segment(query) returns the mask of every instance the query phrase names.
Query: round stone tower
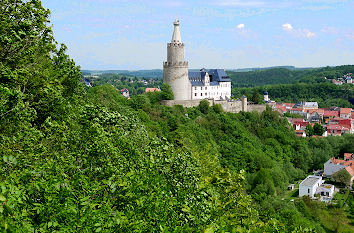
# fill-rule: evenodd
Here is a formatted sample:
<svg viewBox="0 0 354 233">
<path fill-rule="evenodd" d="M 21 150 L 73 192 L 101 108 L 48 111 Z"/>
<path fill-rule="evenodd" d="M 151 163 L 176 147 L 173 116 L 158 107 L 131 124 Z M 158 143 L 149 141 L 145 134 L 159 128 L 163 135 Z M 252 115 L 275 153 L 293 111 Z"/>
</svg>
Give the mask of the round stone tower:
<svg viewBox="0 0 354 233">
<path fill-rule="evenodd" d="M 174 94 L 174 100 L 191 100 L 191 84 L 188 77 L 188 62 L 184 61 L 184 43 L 181 42 L 181 39 L 179 26 L 180 24 L 178 20 L 173 23 L 174 27 L 174 32 L 171 41 L 172 42 L 167 44 L 167 62 L 164 62 L 163 67 L 163 79 L 164 83 L 169 84 Z"/>
</svg>

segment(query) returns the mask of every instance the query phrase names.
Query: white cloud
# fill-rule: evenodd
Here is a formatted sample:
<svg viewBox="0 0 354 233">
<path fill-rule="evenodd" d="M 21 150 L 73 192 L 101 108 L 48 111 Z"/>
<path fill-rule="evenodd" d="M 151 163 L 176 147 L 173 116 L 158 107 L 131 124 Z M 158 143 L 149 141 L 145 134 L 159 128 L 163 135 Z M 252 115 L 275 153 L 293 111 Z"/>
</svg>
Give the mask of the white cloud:
<svg viewBox="0 0 354 233">
<path fill-rule="evenodd" d="M 312 32 L 308 29 L 295 29 L 290 23 L 286 23 L 282 25 L 283 30 L 286 31 L 291 34 L 295 36 L 300 37 L 312 38 L 316 37 L 316 33 Z"/>
<path fill-rule="evenodd" d="M 315 33 L 308 30 L 309 29 L 304 29 L 303 32 L 305 36 L 305 37 L 310 38 L 312 38 L 316 36 L 316 34 Z"/>
<path fill-rule="evenodd" d="M 282 25 L 283 30 L 288 31 L 292 31 L 293 29 L 292 25 L 290 23 L 286 23 Z"/>
<path fill-rule="evenodd" d="M 245 25 L 244 24 L 241 24 L 237 25 L 238 30 L 239 29 L 241 29 L 245 28 Z"/>
</svg>

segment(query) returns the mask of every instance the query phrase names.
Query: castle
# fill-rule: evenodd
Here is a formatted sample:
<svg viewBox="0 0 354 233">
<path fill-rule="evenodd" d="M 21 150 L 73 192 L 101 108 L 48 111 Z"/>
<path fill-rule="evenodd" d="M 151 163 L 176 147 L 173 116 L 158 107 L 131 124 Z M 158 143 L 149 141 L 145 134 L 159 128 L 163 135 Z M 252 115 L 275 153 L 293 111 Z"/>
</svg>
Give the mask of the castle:
<svg viewBox="0 0 354 233">
<path fill-rule="evenodd" d="M 244 95 L 240 100 L 231 100 L 231 81 L 224 69 L 215 69 L 207 70 L 203 68 L 198 72 L 188 72 L 188 62 L 184 60 L 185 46 L 182 42 L 179 28 L 180 24 L 179 20 L 175 20 L 174 24 L 174 29 L 171 42 L 167 44 L 167 61 L 163 63 L 163 82 L 171 86 L 174 96 L 174 100 L 165 100 L 161 102 L 167 106 L 180 105 L 188 107 L 198 106 L 201 100 L 206 99 L 212 105 L 219 104 L 223 107 L 224 111 L 231 112 L 250 111 L 254 110 L 260 112 L 265 110 L 265 105 L 248 105 L 247 99 Z"/>
<path fill-rule="evenodd" d="M 174 27 L 173 35 L 170 43 L 167 44 L 167 61 L 163 63 L 164 73 L 163 71 L 164 82 L 170 85 L 174 94 L 175 100 L 187 100 L 204 99 L 225 100 L 229 100 L 231 96 L 231 80 L 223 69 L 213 69 L 208 71 L 203 68 L 198 72 L 188 72 L 188 62 L 184 60 L 185 47 L 181 40 L 180 30 L 179 28 L 180 22 L 177 20 L 173 23 Z"/>
</svg>

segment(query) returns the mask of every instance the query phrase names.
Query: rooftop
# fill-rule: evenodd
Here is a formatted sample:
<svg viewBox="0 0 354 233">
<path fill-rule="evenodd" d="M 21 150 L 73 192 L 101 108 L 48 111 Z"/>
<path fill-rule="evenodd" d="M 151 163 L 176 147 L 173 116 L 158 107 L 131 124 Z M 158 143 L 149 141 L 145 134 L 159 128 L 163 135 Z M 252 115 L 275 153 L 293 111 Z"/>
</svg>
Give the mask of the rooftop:
<svg viewBox="0 0 354 233">
<path fill-rule="evenodd" d="M 302 181 L 300 185 L 308 186 L 312 186 L 321 180 L 322 180 L 322 177 L 318 176 L 309 176 L 304 180 Z"/>
</svg>

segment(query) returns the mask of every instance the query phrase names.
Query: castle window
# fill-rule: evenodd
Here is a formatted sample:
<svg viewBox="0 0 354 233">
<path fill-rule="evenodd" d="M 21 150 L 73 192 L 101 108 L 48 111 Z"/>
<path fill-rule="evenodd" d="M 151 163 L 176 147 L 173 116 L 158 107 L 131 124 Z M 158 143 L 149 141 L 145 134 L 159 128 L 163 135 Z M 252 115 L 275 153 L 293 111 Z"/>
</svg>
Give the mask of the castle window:
<svg viewBox="0 0 354 233">
<path fill-rule="evenodd" d="M 195 90 L 197 90 L 197 87 L 195 87 Z"/>
<path fill-rule="evenodd" d="M 201 97 L 203 95 L 201 92 Z"/>
<path fill-rule="evenodd" d="M 197 93 L 195 93 L 195 96 L 197 96 Z"/>
<path fill-rule="evenodd" d="M 205 93 L 205 96 L 207 96 L 207 93 Z"/>
<path fill-rule="evenodd" d="M 207 87 L 205 87 L 205 90 L 207 90 Z"/>
</svg>

